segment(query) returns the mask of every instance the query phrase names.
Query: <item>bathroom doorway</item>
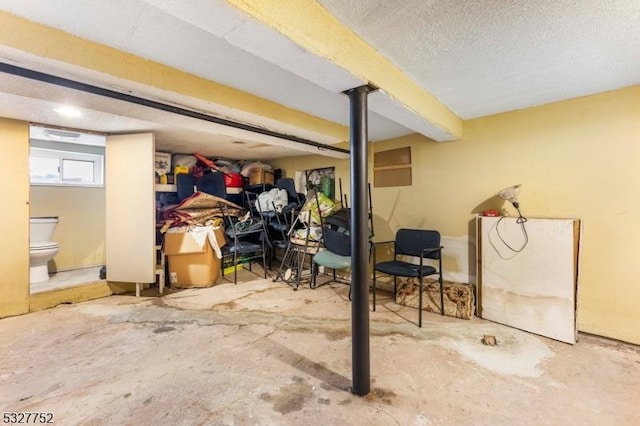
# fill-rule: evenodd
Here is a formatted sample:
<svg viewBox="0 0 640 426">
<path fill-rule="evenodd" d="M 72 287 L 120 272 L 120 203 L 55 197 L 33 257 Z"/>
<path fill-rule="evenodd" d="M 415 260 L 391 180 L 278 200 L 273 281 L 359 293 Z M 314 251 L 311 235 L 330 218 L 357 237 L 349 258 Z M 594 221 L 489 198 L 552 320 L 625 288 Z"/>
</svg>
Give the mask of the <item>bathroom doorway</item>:
<svg viewBox="0 0 640 426">
<path fill-rule="evenodd" d="M 105 263 L 105 208 L 104 163 L 105 136 L 88 132 L 32 125 L 30 131 L 30 218 L 57 218 L 53 232 L 47 237 L 40 237 L 51 241 L 38 241 L 32 226 L 30 232 L 30 276 L 39 277 L 30 281 L 30 294 L 67 288 L 100 281 L 100 269 Z M 54 256 L 45 260 L 48 279 L 32 272 L 38 262 L 37 247 L 58 248 L 48 250 Z"/>
</svg>

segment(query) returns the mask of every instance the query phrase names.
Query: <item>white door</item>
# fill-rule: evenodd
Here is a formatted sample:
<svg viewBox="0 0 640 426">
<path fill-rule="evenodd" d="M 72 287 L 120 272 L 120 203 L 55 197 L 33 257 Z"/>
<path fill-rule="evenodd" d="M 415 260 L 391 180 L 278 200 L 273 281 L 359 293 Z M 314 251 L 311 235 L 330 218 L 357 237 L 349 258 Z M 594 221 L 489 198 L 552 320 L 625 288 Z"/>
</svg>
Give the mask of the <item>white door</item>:
<svg viewBox="0 0 640 426">
<path fill-rule="evenodd" d="M 106 140 L 105 161 L 106 227 L 106 254 L 107 280 L 112 281 L 138 283 L 151 283 L 155 281 L 155 213 L 154 168 L 155 143 L 153 133 L 109 136 Z"/>
<path fill-rule="evenodd" d="M 483 318 L 572 344 L 576 342 L 576 304 L 579 221 L 572 219 L 530 219 L 524 224 L 518 223 L 516 218 L 480 217 L 479 266 L 479 282 L 480 314 Z"/>
</svg>

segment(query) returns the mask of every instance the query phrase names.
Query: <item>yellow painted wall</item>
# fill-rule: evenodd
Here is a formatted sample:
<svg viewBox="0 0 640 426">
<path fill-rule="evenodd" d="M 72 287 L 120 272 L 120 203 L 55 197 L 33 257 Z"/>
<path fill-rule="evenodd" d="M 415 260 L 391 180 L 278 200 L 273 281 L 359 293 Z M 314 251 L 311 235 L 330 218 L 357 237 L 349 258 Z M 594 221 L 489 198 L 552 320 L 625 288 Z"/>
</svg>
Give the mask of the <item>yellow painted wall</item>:
<svg viewBox="0 0 640 426">
<path fill-rule="evenodd" d="M 60 249 L 55 257 L 49 264 L 50 272 L 59 271 L 101 265 L 105 264 L 105 188 L 83 187 L 31 186 L 31 216 L 59 216 L 59 221 L 53 239 L 60 244 Z"/>
<path fill-rule="evenodd" d="M 456 182 L 445 186 L 452 190 L 459 186 L 469 201 L 463 208 L 473 207 L 482 198 L 474 196 L 517 183 L 523 183 L 520 199 L 524 215 L 540 217 L 575 217 L 583 220 L 583 226 L 578 321 L 580 330 L 640 344 L 640 310 L 635 302 L 640 296 L 640 273 L 636 267 L 638 236 L 640 232 L 640 199 L 635 196 L 640 178 L 640 86 L 471 121 L 466 124 L 464 139 L 457 145 L 468 148 L 463 155 L 460 147 L 445 145 L 429 151 L 442 167 L 453 156 L 460 159 L 446 176 Z M 456 173 L 464 173 L 465 179 L 454 179 Z M 445 197 L 442 190 L 439 197 Z"/>
<path fill-rule="evenodd" d="M 487 208 L 505 209 L 514 215 L 513 210 L 494 195 L 501 189 L 514 184 L 523 184 L 519 199 L 523 215 L 531 217 L 582 218 L 583 224 L 580 284 L 578 298 L 578 327 L 582 331 L 640 344 L 640 308 L 636 305 L 640 295 L 640 272 L 636 266 L 640 231 L 640 197 L 636 196 L 640 182 L 640 85 L 615 91 L 472 120 L 465 123 L 464 137 L 457 142 L 437 143 L 416 135 L 375 143 L 372 147 L 376 152 L 411 145 L 413 161 L 413 185 L 409 187 L 373 189 L 373 200 L 376 223 L 376 240 L 388 240 L 399 226 L 437 228 L 444 235 L 449 257 L 444 269 L 473 275 L 473 243 L 466 243 L 473 238 L 472 225 L 475 214 Z M 328 158 L 302 158 L 271 162 L 292 174 L 298 164 L 305 168 L 328 166 Z M 338 168 L 348 180 L 348 162 Z"/>
<path fill-rule="evenodd" d="M 22 314 L 28 312 L 29 308 L 29 168 L 28 160 L 29 146 L 29 123 L 0 118 L 0 180 L 3 189 L 2 216 L 0 223 L 0 294 L 0 317 Z"/>
</svg>

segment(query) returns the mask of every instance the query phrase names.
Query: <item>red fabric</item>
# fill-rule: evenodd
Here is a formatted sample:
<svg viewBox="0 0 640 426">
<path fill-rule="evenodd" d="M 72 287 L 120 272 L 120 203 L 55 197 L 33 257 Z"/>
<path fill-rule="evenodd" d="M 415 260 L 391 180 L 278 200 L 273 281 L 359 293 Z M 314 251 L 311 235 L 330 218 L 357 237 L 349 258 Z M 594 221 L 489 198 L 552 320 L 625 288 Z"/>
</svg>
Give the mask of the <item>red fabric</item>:
<svg viewBox="0 0 640 426">
<path fill-rule="evenodd" d="M 213 161 L 202 155 L 198 153 L 194 153 L 194 155 L 200 163 L 201 162 L 205 167 L 209 167 L 213 170 L 217 170 L 217 167 Z"/>
<path fill-rule="evenodd" d="M 225 174 L 225 183 L 226 187 L 241 188 L 242 188 L 244 184 L 244 180 L 243 176 L 239 173 L 227 173 L 229 174 Z"/>
</svg>

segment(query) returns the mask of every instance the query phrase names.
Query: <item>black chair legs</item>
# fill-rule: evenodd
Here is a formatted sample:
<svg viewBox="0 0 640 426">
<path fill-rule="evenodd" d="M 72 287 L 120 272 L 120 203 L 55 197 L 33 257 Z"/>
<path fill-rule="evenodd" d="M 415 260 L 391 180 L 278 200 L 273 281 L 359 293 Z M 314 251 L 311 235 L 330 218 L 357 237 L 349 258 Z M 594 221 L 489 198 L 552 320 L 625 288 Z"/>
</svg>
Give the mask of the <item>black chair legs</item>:
<svg viewBox="0 0 640 426">
<path fill-rule="evenodd" d="M 444 291 L 443 278 L 441 273 L 440 275 L 440 280 L 439 278 L 440 288 L 441 308 L 441 315 L 443 316 L 445 315 L 444 300 Z"/>
<path fill-rule="evenodd" d="M 235 254 L 234 255 L 233 260 L 234 278 L 234 285 L 238 284 L 237 283 L 237 258 Z"/>
<path fill-rule="evenodd" d="M 375 270 L 374 268 L 373 275 L 373 309 L 372 309 L 375 313 L 376 309 L 376 275 Z"/>
<path fill-rule="evenodd" d="M 418 280 L 419 278 L 419 299 L 418 308 L 419 312 L 418 325 L 421 329 L 422 325 L 423 295 L 423 284 L 422 275 L 419 275 Z"/>
<path fill-rule="evenodd" d="M 397 278 L 398 277 L 394 276 L 394 303 L 398 302 L 397 301 Z"/>
<path fill-rule="evenodd" d="M 439 279 L 440 287 L 441 307 L 441 315 L 443 316 L 445 315 L 444 300 L 444 286 L 443 282 L 442 263 L 442 257 L 440 256 L 438 257 L 439 267 Z"/>
</svg>

